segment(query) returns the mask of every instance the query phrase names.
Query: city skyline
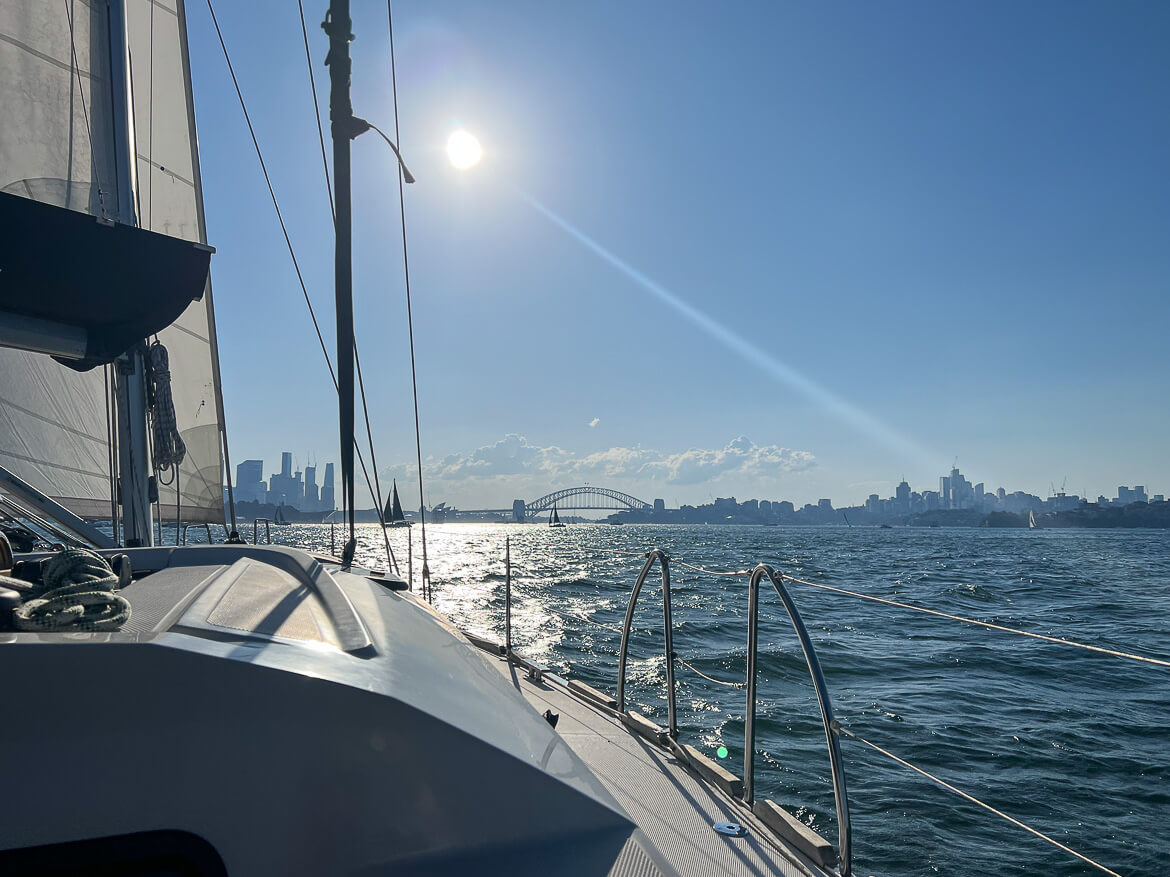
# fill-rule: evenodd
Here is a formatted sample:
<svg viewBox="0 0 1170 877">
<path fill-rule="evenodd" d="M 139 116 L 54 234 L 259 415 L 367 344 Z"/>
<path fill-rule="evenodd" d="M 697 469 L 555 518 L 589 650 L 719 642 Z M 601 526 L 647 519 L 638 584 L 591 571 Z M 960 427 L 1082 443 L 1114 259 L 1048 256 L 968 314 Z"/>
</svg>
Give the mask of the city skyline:
<svg viewBox="0 0 1170 877">
<path fill-rule="evenodd" d="M 281 452 L 281 467 L 279 472 L 274 472 L 266 481 L 264 477 L 264 461 L 260 459 L 248 459 L 235 466 L 234 485 L 234 496 L 237 503 L 256 503 L 290 507 L 298 511 L 309 512 L 328 512 L 335 509 L 335 489 L 334 466 L 332 462 L 325 464 L 322 485 L 316 483 L 317 465 L 309 465 L 294 470 L 294 457 L 291 451 Z M 225 500 L 228 490 L 225 485 Z"/>
<path fill-rule="evenodd" d="M 893 495 L 884 498 L 878 493 L 841 505 L 835 497 L 766 499 L 747 490 L 752 500 L 764 506 L 785 505 L 791 511 L 805 510 L 840 511 L 864 510 L 879 516 L 919 514 L 933 511 L 970 510 L 986 512 L 1067 511 L 1085 500 L 1103 507 L 1122 506 L 1135 502 L 1162 502 L 1165 495 L 1143 484 L 1119 485 L 1111 498 L 1099 493 L 1096 498 L 1066 491 L 1066 477 L 1059 488 L 1052 482 L 1046 495 L 1021 489 L 985 488 L 985 482 L 971 482 L 955 464 L 947 475 L 937 476 L 938 489 L 914 490 L 904 476 L 894 487 Z M 281 455 L 281 469 L 265 480 L 263 459 L 248 459 L 235 466 L 235 501 L 285 505 L 303 512 L 320 512 L 335 509 L 334 463 L 325 464 L 323 484 L 316 485 L 316 465 L 296 469 L 293 454 L 284 450 Z M 494 499 L 484 504 L 468 504 L 456 493 L 438 495 L 428 488 L 427 507 L 441 505 L 468 510 L 509 508 L 515 500 L 531 501 L 553 491 L 587 484 L 556 482 L 537 493 L 518 495 L 514 483 L 509 491 L 507 476 L 500 476 L 506 482 L 494 485 Z M 401 466 L 385 471 L 383 480 L 402 480 L 407 509 L 418 508 L 410 498 L 418 494 L 405 492 L 418 484 L 412 482 L 409 467 Z M 738 447 L 743 452 L 779 453 L 771 449 L 758 449 L 741 437 Z M 664 497 L 648 494 L 639 498 L 657 507 L 666 505 Z M 616 476 L 609 482 L 594 485 L 622 489 L 624 479 Z M 727 497 L 710 495 L 710 504 L 736 500 L 734 491 Z M 675 501 L 669 508 L 698 507 L 706 503 Z M 464 461 L 447 459 L 446 468 L 465 466 Z M 507 455 L 516 465 L 521 454 L 511 453 Z M 673 460 L 676 467 L 683 465 L 677 455 Z M 482 454 L 474 462 L 488 462 Z M 380 509 L 385 502 L 384 497 L 377 503 Z"/>
</svg>

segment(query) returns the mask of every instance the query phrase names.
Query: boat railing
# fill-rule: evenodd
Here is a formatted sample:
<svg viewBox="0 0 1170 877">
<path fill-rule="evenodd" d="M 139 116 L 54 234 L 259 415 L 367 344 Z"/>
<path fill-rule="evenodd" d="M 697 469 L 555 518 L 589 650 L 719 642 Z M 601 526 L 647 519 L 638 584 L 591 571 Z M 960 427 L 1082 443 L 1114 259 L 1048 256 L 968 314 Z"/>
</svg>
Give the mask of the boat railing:
<svg viewBox="0 0 1170 877">
<path fill-rule="evenodd" d="M 676 712 L 676 686 L 673 666 L 678 654 L 674 653 L 670 591 L 670 556 L 657 547 L 646 553 L 646 560 L 637 578 L 629 599 L 622 630 L 619 658 L 617 686 L 617 709 L 622 713 L 626 712 L 625 697 L 625 684 L 629 641 L 634 614 L 638 598 L 650 572 L 656 563 L 660 565 L 663 594 L 664 644 L 668 713 L 668 736 L 675 741 L 678 736 Z"/>
<path fill-rule="evenodd" d="M 187 545 L 187 532 L 190 527 L 195 526 L 202 526 L 206 529 L 207 544 L 212 544 L 213 540 L 209 523 L 189 522 L 182 525 L 181 532 L 181 545 Z"/>
<path fill-rule="evenodd" d="M 839 739 L 840 727 L 834 716 L 828 690 L 816 651 L 807 629 L 791 596 L 783 584 L 783 576 L 768 565 L 760 563 L 751 572 L 749 584 L 748 655 L 746 686 L 744 798 L 749 805 L 754 801 L 755 728 L 758 641 L 759 590 L 764 577 L 771 582 L 789 617 L 800 643 L 818 700 L 830 761 L 832 782 L 838 826 L 838 852 L 841 877 L 848 877 L 851 866 L 851 827 L 846 783 Z"/>
<path fill-rule="evenodd" d="M 759 595 L 761 582 L 766 578 L 773 585 L 790 619 L 800 643 L 817 696 L 829 753 L 833 789 L 838 826 L 838 864 L 841 877 L 849 877 L 851 870 L 851 832 L 847 790 L 839 741 L 840 727 L 834 716 L 826 683 L 812 640 L 791 596 L 783 584 L 783 576 L 768 565 L 760 563 L 748 573 L 749 607 L 748 612 L 743 800 L 750 808 L 754 802 L 755 724 L 757 693 Z M 648 552 L 630 596 L 623 625 L 619 655 L 616 703 L 619 713 L 626 713 L 626 676 L 630 635 L 637 602 L 647 578 L 656 564 L 661 568 L 663 600 L 664 644 L 668 716 L 667 733 L 671 741 L 677 740 L 675 663 L 678 658 L 673 641 L 670 580 L 670 555 L 661 549 L 655 548 Z"/>
<path fill-rule="evenodd" d="M 267 518 L 254 518 L 253 544 L 259 544 L 258 539 L 258 532 L 259 524 L 263 523 L 265 528 L 266 544 L 272 544 L 270 526 L 273 522 Z"/>
<path fill-rule="evenodd" d="M 528 670 L 530 679 L 553 678 L 596 704 L 614 712 L 629 728 L 667 748 L 734 799 L 738 799 L 760 819 L 829 869 L 835 864 L 840 877 L 850 876 L 852 850 L 849 805 L 839 737 L 847 737 L 968 802 L 1048 843 L 1109 877 L 1122 877 L 1116 871 L 881 746 L 838 722 L 834 715 L 825 679 L 812 640 L 786 585 L 792 583 L 1001 633 L 1019 636 L 1133 662 L 1170 668 L 1170 659 L 1101 646 L 1012 627 L 782 574 L 766 564 L 732 570 L 712 570 L 686 562 L 659 548 L 630 554 L 645 559 L 630 596 L 622 629 L 578 613 L 569 613 L 544 605 L 543 610 L 564 617 L 567 621 L 587 623 L 621 637 L 616 698 L 585 685 L 566 682 L 543 666 L 517 654 L 513 649 L 512 617 L 513 599 L 510 542 L 507 538 L 505 560 L 505 644 L 467 634 L 474 644 L 507 657 L 510 663 Z M 793 829 L 796 820 L 771 801 L 756 801 L 754 777 L 760 588 L 766 578 L 771 583 L 786 611 L 799 640 L 819 704 L 829 755 L 838 830 L 837 850 L 821 839 L 822 846 L 804 847 L 798 838 L 803 832 Z M 710 677 L 675 652 L 671 615 L 671 565 L 722 578 L 747 579 L 749 594 L 746 671 L 744 683 Z M 739 779 L 691 747 L 677 743 L 675 663 L 718 685 L 746 689 L 744 779 Z M 661 567 L 663 586 L 664 645 L 669 728 L 663 729 L 626 705 L 626 675 L 634 612 L 644 585 L 656 564 Z"/>
</svg>

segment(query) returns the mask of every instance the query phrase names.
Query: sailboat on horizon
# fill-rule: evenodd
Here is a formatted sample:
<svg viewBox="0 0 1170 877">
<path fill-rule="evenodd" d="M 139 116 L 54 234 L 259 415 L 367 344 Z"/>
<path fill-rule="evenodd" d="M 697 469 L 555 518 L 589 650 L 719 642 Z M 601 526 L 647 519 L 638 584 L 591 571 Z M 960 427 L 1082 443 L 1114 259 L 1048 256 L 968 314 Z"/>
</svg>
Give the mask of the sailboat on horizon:
<svg viewBox="0 0 1170 877">
<path fill-rule="evenodd" d="M 555 503 L 554 504 L 550 515 L 549 526 L 551 528 L 564 528 L 566 525 L 560 520 Z"/>
<path fill-rule="evenodd" d="M 388 528 L 393 528 L 410 527 L 412 523 L 406 520 L 397 489 L 396 480 L 393 482 L 391 495 L 387 499 L 384 509 L 384 526 Z"/>
</svg>

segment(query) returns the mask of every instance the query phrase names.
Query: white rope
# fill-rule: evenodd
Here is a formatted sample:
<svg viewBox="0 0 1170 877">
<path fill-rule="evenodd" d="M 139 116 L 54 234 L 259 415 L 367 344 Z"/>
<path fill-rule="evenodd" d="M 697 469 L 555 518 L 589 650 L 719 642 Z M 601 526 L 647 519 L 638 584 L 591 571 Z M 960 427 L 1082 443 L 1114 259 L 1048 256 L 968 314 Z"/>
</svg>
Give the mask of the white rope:
<svg viewBox="0 0 1170 877">
<path fill-rule="evenodd" d="M 718 571 L 712 570 L 688 563 L 676 558 L 671 558 L 670 562 L 704 574 L 722 577 L 741 577 L 750 576 L 752 571 L 748 570 Z"/>
<path fill-rule="evenodd" d="M 704 673 L 690 663 L 680 657 L 676 654 L 675 658 L 677 662 L 688 668 L 693 672 L 710 682 L 724 686 L 738 689 L 742 689 L 746 687 L 746 683 L 727 681 L 714 678 Z"/>
<path fill-rule="evenodd" d="M 837 726 L 836 729 L 842 734 L 867 746 L 899 764 L 910 769 L 940 786 L 1042 839 L 1106 874 L 1116 877 L 1123 877 L 1116 872 L 1061 843 L 1053 838 L 950 784 L 938 777 L 916 766 L 868 740 L 857 735 L 843 727 Z"/>
<path fill-rule="evenodd" d="M 104 558 L 84 548 L 69 548 L 55 554 L 43 563 L 41 584 L 33 589 L 34 596 L 14 609 L 13 618 L 18 629 L 28 631 L 117 631 L 130 618 L 131 608 L 127 600 L 113 591 L 120 581 Z M 13 582 L 26 589 L 29 584 Z"/>
</svg>

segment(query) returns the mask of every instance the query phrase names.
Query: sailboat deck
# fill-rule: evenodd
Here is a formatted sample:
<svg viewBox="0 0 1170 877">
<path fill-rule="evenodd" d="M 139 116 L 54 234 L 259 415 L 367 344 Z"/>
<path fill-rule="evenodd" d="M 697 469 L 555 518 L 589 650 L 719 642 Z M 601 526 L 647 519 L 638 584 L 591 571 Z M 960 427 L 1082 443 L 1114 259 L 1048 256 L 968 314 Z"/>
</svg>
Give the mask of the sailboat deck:
<svg viewBox="0 0 1170 877">
<path fill-rule="evenodd" d="M 829 875 L 794 851 L 782 849 L 781 844 L 758 820 L 700 779 L 689 768 L 665 750 L 638 736 L 613 716 L 579 698 L 553 682 L 531 680 L 523 668 L 512 666 L 503 658 L 489 653 L 486 658 L 504 674 L 540 714 L 548 710 L 560 716 L 555 729 L 573 751 L 585 762 L 638 826 L 610 873 L 614 877 L 654 877 L 676 873 L 685 877 L 715 877 L 719 875 Z M 736 822 L 748 828 L 745 837 L 719 835 L 712 827 L 716 822 Z"/>
</svg>

